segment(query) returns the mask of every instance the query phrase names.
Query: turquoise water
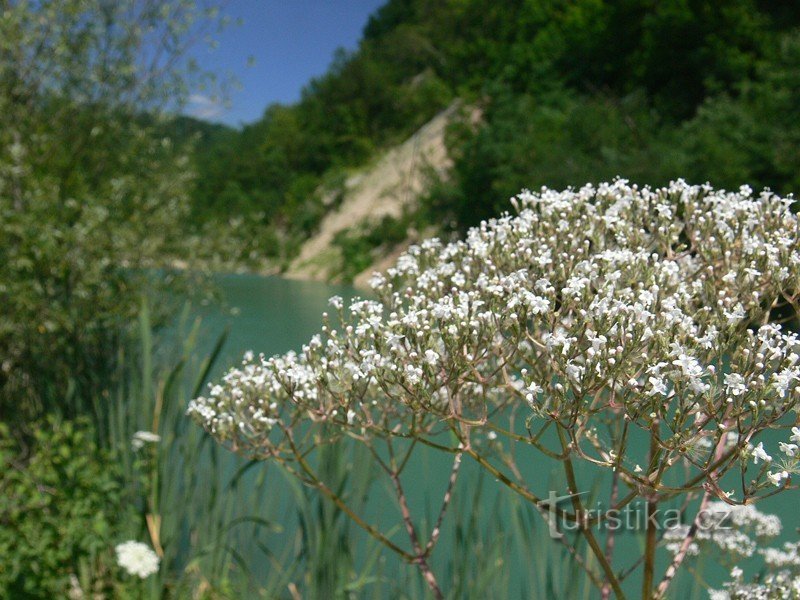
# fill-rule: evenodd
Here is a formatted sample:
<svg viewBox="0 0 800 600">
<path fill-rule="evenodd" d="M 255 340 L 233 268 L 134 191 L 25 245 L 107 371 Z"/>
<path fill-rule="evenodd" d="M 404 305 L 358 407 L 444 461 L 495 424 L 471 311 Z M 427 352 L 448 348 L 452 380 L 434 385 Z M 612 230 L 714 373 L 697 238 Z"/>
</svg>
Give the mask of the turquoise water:
<svg viewBox="0 0 800 600">
<path fill-rule="evenodd" d="M 510 597 L 548 597 L 543 589 L 536 589 L 550 578 L 569 577 L 559 570 L 566 559 L 546 537 L 542 521 L 523 506 L 514 495 L 487 477 L 480 477 L 477 467 L 467 460 L 456 492 L 460 502 L 454 505 L 431 563 L 446 588 L 451 589 L 464 575 L 464 569 L 483 570 L 503 586 L 504 594 Z M 212 380 L 238 361 L 246 350 L 269 355 L 298 349 L 320 328 L 322 311 L 329 310 L 327 299 L 334 294 L 348 298 L 360 293 L 350 287 L 246 275 L 226 275 L 215 278 L 224 295 L 224 302 L 196 310 L 203 323 L 200 353 L 209 350 L 218 336 L 227 329 L 229 334 L 219 360 L 212 373 Z M 271 529 L 241 528 L 236 539 L 243 558 L 261 580 L 270 577 L 264 551 L 286 558 L 303 553 L 298 527 L 297 491 L 269 465 L 257 465 L 238 485 L 252 487 L 264 510 L 260 516 L 274 524 Z M 426 526 L 432 521 L 450 469 L 447 457 L 432 451 L 419 452 L 405 475 L 411 506 L 419 514 L 428 515 Z M 396 526 L 392 538 L 407 547 L 405 532 L 400 529 L 395 499 L 382 485 L 374 485 L 363 511 L 371 521 L 381 523 L 384 531 Z M 566 490 L 562 477 L 551 461 L 543 462 L 531 453 L 531 461 L 522 461 L 523 474 L 536 492 L 546 497 L 548 489 Z M 763 511 L 779 513 L 784 520 L 785 539 L 796 539 L 796 529 L 800 523 L 797 491 L 790 491 L 758 505 Z M 356 567 L 368 563 L 377 549 L 360 530 L 349 528 L 343 541 L 311 541 L 311 545 L 344 544 Z M 632 533 L 619 536 L 617 556 L 635 561 L 643 546 L 642 536 Z M 215 467 L 221 473 L 230 474 L 247 463 L 223 451 Z M 373 567 L 393 573 L 402 566 L 388 550 Z M 704 571 L 701 578 L 716 584 L 725 571 L 715 567 Z M 686 598 L 693 582 L 687 575 L 672 591 Z M 640 578 L 633 576 L 625 587 L 636 597 Z M 360 591 L 386 590 L 385 585 L 377 581 Z M 402 567 L 406 577 L 413 582 L 416 575 L 411 567 Z M 604 485 L 594 488 L 600 499 L 608 498 Z M 350 468 L 357 474 L 365 466 L 357 460 Z M 591 487 L 589 473 L 582 472 L 586 486 Z M 656 573 L 662 572 L 666 565 L 659 565 Z M 647 449 L 641 446 L 643 461 Z"/>
<path fill-rule="evenodd" d="M 350 298 L 361 293 L 351 287 L 254 275 L 218 275 L 213 279 L 223 292 L 223 301 L 197 311 L 203 322 L 203 344 L 206 349 L 227 328 L 228 337 L 219 360 L 217 371 L 240 360 L 244 352 L 249 350 L 269 356 L 292 350 L 299 350 L 320 327 L 322 322 L 321 316 L 324 311 L 329 310 L 328 299 L 334 295 Z"/>
</svg>

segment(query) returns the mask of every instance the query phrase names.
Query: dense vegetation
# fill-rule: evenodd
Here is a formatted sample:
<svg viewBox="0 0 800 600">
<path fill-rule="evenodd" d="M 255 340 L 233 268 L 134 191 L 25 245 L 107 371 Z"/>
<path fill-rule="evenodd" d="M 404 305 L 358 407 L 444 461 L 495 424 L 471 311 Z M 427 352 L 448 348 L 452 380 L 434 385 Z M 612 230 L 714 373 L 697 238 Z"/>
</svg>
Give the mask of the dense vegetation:
<svg viewBox="0 0 800 600">
<path fill-rule="evenodd" d="M 382 149 L 403 139 L 456 100 L 482 114 L 480 122 L 454 121 L 447 139 L 454 164 L 449 176 L 436 181 L 416 211 L 369 226 L 359 224 L 337 236 L 345 280 L 367 267 L 374 249 L 401 242 L 410 228 L 460 230 L 505 208 L 507 198 L 523 187 L 575 185 L 621 175 L 656 185 L 678 176 L 722 186 L 769 185 L 783 194 L 797 190 L 800 177 L 800 7 L 788 1 L 505 0 L 390 0 L 370 18 L 357 51 L 337 53 L 327 74 L 308 83 L 298 104 L 269 106 L 261 119 L 239 130 L 175 116 L 187 95 L 207 80 L 180 60 L 187 45 L 218 25 L 215 12 L 199 10 L 191 0 L 0 0 L 0 475 L 0 554 L 11 552 L 23 535 L 30 545 L 0 567 L 0 596 L 37 597 L 66 594 L 70 588 L 134 596 L 180 594 L 212 595 L 247 578 L 233 569 L 230 549 L 242 541 L 230 533 L 264 506 L 260 488 L 244 499 L 234 493 L 239 474 L 209 484 L 167 476 L 212 461 L 199 433 L 189 435 L 182 428 L 183 403 L 204 382 L 208 361 L 186 381 L 193 350 L 189 342 L 162 365 L 154 356 L 150 332 L 172 316 L 189 276 L 169 271 L 173 265 L 285 265 L 331 206 L 348 170 L 368 162 Z M 317 556 L 300 542 L 283 556 L 267 594 L 304 580 L 309 597 L 334 575 L 342 595 L 353 587 L 353 570 L 336 556 Z M 142 583 L 127 577 L 114 562 L 112 544 L 128 538 L 145 540 L 157 550 L 163 566 L 157 577 Z M 297 491 L 304 536 L 346 535 L 333 511 L 330 525 L 314 526 L 322 508 Z M 131 435 L 140 430 L 169 439 L 170 444 L 131 448 Z M 460 569 L 497 584 L 489 562 Z M 198 497 L 204 508 L 188 516 L 180 509 Z M 494 532 L 475 530 L 465 538 L 495 540 Z M 356 574 L 363 587 L 372 575 Z"/>
<path fill-rule="evenodd" d="M 457 97 L 484 111 L 479 127 L 454 126 L 449 146 L 456 163 L 449 178 L 433 188 L 419 224 L 448 222 L 459 230 L 503 209 L 508 198 L 522 187 L 565 186 L 621 176 L 656 185 L 679 176 L 724 187 L 746 182 L 788 194 L 799 187 L 800 77 L 800 9 L 795 3 L 748 0 L 650 2 L 646 1 L 554 0 L 465 1 L 391 0 L 370 18 L 357 51 L 338 54 L 327 74 L 309 84 L 297 105 L 269 107 L 257 123 L 207 136 L 197 157 L 200 176 L 195 193 L 195 211 L 200 221 L 235 214 L 268 227 L 261 251 L 285 257 L 314 226 L 326 209 L 315 191 L 322 182 L 334 186 L 342 169 L 365 162 L 379 148 L 406 136 Z"/>
<path fill-rule="evenodd" d="M 186 148 L 158 134 L 160 108 L 179 101 L 193 75 L 170 66 L 170 58 L 180 50 L 158 52 L 181 40 L 181 32 L 195 26 L 199 15 L 186 3 L 110 3 L 93 0 L 0 3 L 0 246 L 0 413 L 17 423 L 55 409 L 70 417 L 96 410 L 94 397 L 107 387 L 120 342 L 152 280 L 142 269 L 159 267 L 188 248 L 174 229 L 188 214 L 191 171 Z M 143 65 L 143 47 L 162 56 Z M 160 289 L 175 282 L 168 279 Z"/>
<path fill-rule="evenodd" d="M 160 431 L 159 424 L 179 422 L 182 377 L 162 375 L 169 367 L 153 365 L 149 332 L 162 326 L 189 279 L 162 270 L 175 259 L 194 255 L 193 238 L 183 235 L 193 174 L 187 145 L 162 134 L 171 113 L 200 76 L 177 61 L 189 40 L 216 20 L 189 2 L 77 0 L 0 1 L 0 363 L 0 598 L 144 597 L 144 587 L 155 597 L 179 584 L 188 560 L 201 561 L 197 548 L 180 558 L 186 535 L 198 535 L 199 520 L 169 513 L 160 504 L 186 505 L 170 494 L 197 494 L 186 482 L 165 484 L 160 475 L 169 471 L 167 454 L 130 445 L 135 431 Z M 144 539 L 157 550 L 165 568 L 145 583 L 126 574 L 114 560 L 114 545 L 130 539 Z M 170 446 L 184 464 L 192 464 L 201 440 L 191 435 Z M 222 570 L 214 574 L 214 586 L 225 577 L 224 560 L 216 560 Z M 230 522 L 212 515 L 213 502 L 205 513 L 223 528 Z M 225 535 L 212 527 L 203 529 L 222 540 Z M 167 413 L 165 402 L 176 395 L 178 399 Z M 141 311 L 147 305 L 157 306 L 159 311 Z M 176 369 L 189 362 L 184 354 Z M 203 565 L 211 579 L 213 568 Z"/>
</svg>

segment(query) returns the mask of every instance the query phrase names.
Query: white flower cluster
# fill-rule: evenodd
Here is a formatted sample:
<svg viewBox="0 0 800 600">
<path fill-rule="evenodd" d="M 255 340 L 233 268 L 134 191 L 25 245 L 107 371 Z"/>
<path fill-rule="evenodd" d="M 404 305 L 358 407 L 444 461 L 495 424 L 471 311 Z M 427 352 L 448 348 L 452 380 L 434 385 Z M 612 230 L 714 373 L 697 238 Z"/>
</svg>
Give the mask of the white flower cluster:
<svg viewBox="0 0 800 600">
<path fill-rule="evenodd" d="M 709 590 L 710 600 L 796 600 L 800 599 L 800 572 L 788 570 L 783 570 L 776 572 L 768 573 L 760 583 L 750 583 L 742 581 L 742 571 L 736 568 L 732 574 L 732 580 L 726 583 L 723 590 Z"/>
<path fill-rule="evenodd" d="M 767 574 L 754 583 L 746 582 L 743 578 L 744 571 L 737 566 L 732 569 L 729 580 L 721 590 L 709 590 L 710 600 L 776 600 L 791 599 L 800 600 L 800 542 L 785 542 L 780 549 L 765 546 L 769 539 L 777 537 L 781 531 L 781 522 L 777 516 L 760 512 L 751 505 L 730 506 L 722 502 L 711 502 L 704 511 L 694 539 L 686 552 L 691 555 L 697 555 L 711 544 L 731 563 L 736 564 L 744 558 L 758 555 L 762 557 L 767 568 Z M 663 539 L 667 548 L 674 553 L 678 552 L 684 539 L 689 532 L 689 525 L 679 525 L 666 531 Z"/>
<path fill-rule="evenodd" d="M 376 274 L 371 281 L 377 300 L 331 301 L 337 314 L 301 351 L 271 358 L 249 356 L 203 396 L 192 401 L 187 411 L 219 440 L 261 456 L 279 454 L 291 427 L 321 425 L 359 435 L 421 435 L 443 421 L 470 423 L 470 435 L 488 434 L 491 416 L 518 410 L 547 419 L 569 419 L 581 433 L 592 430 L 588 421 L 602 415 L 622 415 L 638 429 L 663 432 L 658 442 L 671 464 L 699 448 L 708 453 L 730 446 L 760 462 L 757 486 L 785 485 L 796 468 L 797 439 L 788 439 L 780 448 L 786 460 L 766 461 L 768 448 L 747 446 L 761 430 L 777 426 L 798 402 L 800 373 L 797 337 L 770 321 L 770 314 L 797 309 L 800 276 L 798 220 L 789 207 L 792 202 L 766 191 L 757 196 L 746 186 L 732 193 L 678 181 L 658 190 L 618 181 L 566 191 L 523 192 L 513 200 L 516 212 L 471 228 L 465 240 L 446 244 L 435 238 L 409 249 L 385 275 Z M 594 461 L 625 470 L 627 462 L 600 448 L 579 450 Z M 630 481 L 645 482 L 641 469 L 623 472 Z"/>
<path fill-rule="evenodd" d="M 127 541 L 116 546 L 117 563 L 130 574 L 144 579 L 158 571 L 160 559 L 154 551 L 147 545 L 143 543 L 135 541 Z"/>
<path fill-rule="evenodd" d="M 779 535 L 781 531 L 781 522 L 778 516 L 761 512 L 752 505 L 729 505 L 715 500 L 707 505 L 700 517 L 694 539 L 687 549 L 688 555 L 698 555 L 703 547 L 712 544 L 721 552 L 736 560 L 753 556 L 760 545 L 766 541 Z M 682 524 L 668 529 L 664 535 L 665 546 L 672 554 L 677 554 L 690 529 L 688 525 Z"/>
<path fill-rule="evenodd" d="M 796 567 L 800 567 L 800 542 L 785 542 L 782 549 L 770 548 L 763 548 L 758 551 L 763 557 L 765 563 L 771 567 L 775 568 Z"/>
</svg>

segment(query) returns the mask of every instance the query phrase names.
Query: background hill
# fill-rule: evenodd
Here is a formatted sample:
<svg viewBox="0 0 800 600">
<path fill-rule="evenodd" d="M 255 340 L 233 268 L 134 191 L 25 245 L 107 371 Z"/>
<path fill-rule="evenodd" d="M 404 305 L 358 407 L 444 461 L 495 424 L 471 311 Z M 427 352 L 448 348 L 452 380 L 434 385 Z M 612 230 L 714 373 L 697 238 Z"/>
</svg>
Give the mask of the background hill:
<svg viewBox="0 0 800 600">
<path fill-rule="evenodd" d="M 215 229 L 234 218 L 236 243 L 229 250 L 239 260 L 267 258 L 278 270 L 291 266 L 307 239 L 317 236 L 326 215 L 344 202 L 358 169 L 378 163 L 390 148 L 401 144 L 457 99 L 467 109 L 451 118 L 447 137 L 447 169 L 437 164 L 431 182 L 415 189 L 418 201 L 383 218 L 354 222 L 350 231 L 337 230 L 335 261 L 315 276 L 350 279 L 375 258 L 376 247 L 386 251 L 410 229 L 457 231 L 506 209 L 508 197 L 525 187 L 563 187 L 620 176 L 656 186 L 678 177 L 728 188 L 745 183 L 786 193 L 799 189 L 800 167 L 800 4 L 758 1 L 542 0 L 390 0 L 368 20 L 357 52 L 337 54 L 327 74 L 308 83 L 298 104 L 269 106 L 260 120 L 240 130 L 197 124 L 201 135 L 195 155 L 198 176 L 193 198 L 194 219 L 199 226 Z M 373 200 L 377 216 L 386 216 L 378 190 Z"/>
</svg>

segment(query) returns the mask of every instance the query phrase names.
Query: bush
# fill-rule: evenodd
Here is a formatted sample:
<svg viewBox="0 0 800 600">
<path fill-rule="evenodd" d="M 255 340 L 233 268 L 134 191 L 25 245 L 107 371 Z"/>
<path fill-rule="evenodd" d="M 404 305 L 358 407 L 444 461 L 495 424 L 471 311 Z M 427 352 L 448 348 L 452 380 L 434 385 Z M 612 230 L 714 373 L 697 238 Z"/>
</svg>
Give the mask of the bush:
<svg viewBox="0 0 800 600">
<path fill-rule="evenodd" d="M 122 511 L 123 491 L 117 462 L 111 454 L 98 448 L 94 440 L 94 433 L 85 420 L 59 422 L 52 417 L 34 425 L 34 438 L 23 441 L 12 435 L 7 425 L 0 424 L 0 555 L 3 559 L 0 569 L 0 596 L 16 598 L 64 598 L 79 581 L 87 591 L 103 593 L 110 590 L 116 571 L 113 549 L 119 525 L 133 516 Z"/>
<path fill-rule="evenodd" d="M 386 215 L 376 225 L 364 224 L 338 232 L 334 238 L 333 242 L 341 251 L 341 263 L 339 272 L 333 275 L 340 275 L 344 281 L 351 282 L 355 276 L 369 268 L 376 260 L 375 252 L 380 248 L 390 249 L 408 238 L 408 228 L 413 216 L 409 214 L 404 214 L 399 218 Z"/>
</svg>

